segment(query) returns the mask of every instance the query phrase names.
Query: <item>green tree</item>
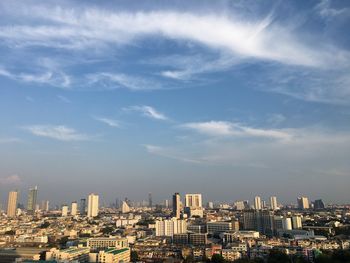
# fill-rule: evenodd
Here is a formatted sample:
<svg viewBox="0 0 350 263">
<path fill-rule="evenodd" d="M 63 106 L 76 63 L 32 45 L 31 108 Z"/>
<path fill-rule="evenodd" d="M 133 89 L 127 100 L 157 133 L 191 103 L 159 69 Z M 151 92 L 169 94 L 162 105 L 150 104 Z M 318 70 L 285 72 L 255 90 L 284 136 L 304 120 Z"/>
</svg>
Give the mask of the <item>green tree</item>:
<svg viewBox="0 0 350 263">
<path fill-rule="evenodd" d="M 139 261 L 139 257 L 137 252 L 135 251 L 131 251 L 130 258 L 131 256 L 131 262 L 135 262 Z"/>
<path fill-rule="evenodd" d="M 267 260 L 268 263 L 289 263 L 290 261 L 289 256 L 279 250 L 273 249 L 272 249 L 269 254 Z"/>
</svg>

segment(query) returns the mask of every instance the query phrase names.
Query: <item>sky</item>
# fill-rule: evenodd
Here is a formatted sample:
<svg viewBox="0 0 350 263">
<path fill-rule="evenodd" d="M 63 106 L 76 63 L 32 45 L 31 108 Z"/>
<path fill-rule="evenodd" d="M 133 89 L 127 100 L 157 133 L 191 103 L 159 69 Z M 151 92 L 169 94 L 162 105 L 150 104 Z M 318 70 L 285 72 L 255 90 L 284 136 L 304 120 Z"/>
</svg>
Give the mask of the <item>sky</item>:
<svg viewBox="0 0 350 263">
<path fill-rule="evenodd" d="M 19 189 L 24 203 L 29 188 L 38 185 L 40 201 L 46 199 L 58 204 L 86 197 L 91 192 L 98 193 L 106 204 L 117 198 L 137 200 L 147 199 L 148 192 L 152 192 L 155 201 L 170 199 L 173 192 L 188 193 L 201 192 L 205 201 L 229 201 L 251 199 L 257 194 L 266 199 L 275 194 L 281 202 L 296 202 L 297 196 L 306 195 L 312 200 L 321 198 L 328 203 L 349 203 L 350 166 L 350 1 L 325 0 L 315 1 L 113 1 L 13 1 L 0 2 L 0 179 L 1 201 L 6 204 L 8 190 Z"/>
</svg>

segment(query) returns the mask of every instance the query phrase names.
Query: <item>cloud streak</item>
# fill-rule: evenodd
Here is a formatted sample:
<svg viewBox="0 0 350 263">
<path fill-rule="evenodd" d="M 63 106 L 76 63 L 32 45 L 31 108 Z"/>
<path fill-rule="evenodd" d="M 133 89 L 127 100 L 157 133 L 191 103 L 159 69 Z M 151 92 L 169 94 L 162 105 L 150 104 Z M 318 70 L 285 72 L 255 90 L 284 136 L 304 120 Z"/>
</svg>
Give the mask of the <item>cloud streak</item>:
<svg viewBox="0 0 350 263">
<path fill-rule="evenodd" d="M 63 125 L 31 125 L 33 126 L 28 126 L 23 128 L 36 136 L 49 138 L 61 141 L 69 142 L 70 141 L 86 141 L 91 139 L 91 136 L 81 133 L 77 132 L 76 130 Z"/>
<path fill-rule="evenodd" d="M 169 119 L 166 115 L 160 112 L 154 108 L 150 106 L 146 105 L 135 105 L 137 106 L 132 106 L 124 108 L 122 109 L 125 111 L 133 111 L 141 113 L 144 116 L 152 119 L 159 120 L 164 120 L 162 121 L 169 120 Z"/>
<path fill-rule="evenodd" d="M 116 120 L 110 118 L 104 117 L 92 117 L 96 120 L 102 123 L 106 124 L 111 127 L 118 128 L 116 127 L 120 127 L 120 123 Z"/>
<path fill-rule="evenodd" d="M 206 122 L 198 122 L 186 123 L 179 126 L 180 128 L 189 129 L 205 135 L 217 137 L 218 136 L 247 137 L 270 138 L 268 139 L 288 140 L 292 139 L 292 134 L 291 134 L 285 130 L 281 130 L 261 129 L 245 126 L 237 123 L 222 121 L 210 121 Z"/>
</svg>

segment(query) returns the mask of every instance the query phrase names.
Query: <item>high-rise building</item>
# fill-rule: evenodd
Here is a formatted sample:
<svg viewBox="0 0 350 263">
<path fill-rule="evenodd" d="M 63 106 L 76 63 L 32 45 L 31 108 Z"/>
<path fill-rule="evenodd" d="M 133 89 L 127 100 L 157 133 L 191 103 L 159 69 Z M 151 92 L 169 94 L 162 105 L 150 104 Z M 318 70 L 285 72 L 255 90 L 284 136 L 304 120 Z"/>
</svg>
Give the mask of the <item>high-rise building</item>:
<svg viewBox="0 0 350 263">
<path fill-rule="evenodd" d="M 88 217 L 94 217 L 98 216 L 99 208 L 99 196 L 93 193 L 91 193 L 88 197 Z"/>
<path fill-rule="evenodd" d="M 274 214 L 272 211 L 266 210 L 252 210 L 248 211 L 243 212 L 243 221 L 244 229 L 247 230 L 254 230 L 258 231 L 263 234 L 270 235 L 274 234 Z"/>
<path fill-rule="evenodd" d="M 301 229 L 302 227 L 302 221 L 301 216 L 293 216 L 292 219 L 292 225 L 293 229 Z"/>
<path fill-rule="evenodd" d="M 73 216 L 77 215 L 78 206 L 76 201 L 73 201 L 71 204 L 71 215 Z"/>
<path fill-rule="evenodd" d="M 85 215 L 86 211 L 86 199 L 81 199 L 80 202 L 80 207 L 79 209 L 80 215 Z"/>
<path fill-rule="evenodd" d="M 255 210 L 260 210 L 262 209 L 261 198 L 260 196 L 256 196 L 254 199 L 254 206 Z"/>
<path fill-rule="evenodd" d="M 67 217 L 68 215 L 68 205 L 63 205 L 62 208 L 61 213 L 62 211 L 61 216 L 63 217 Z"/>
<path fill-rule="evenodd" d="M 123 201 L 122 204 L 122 208 L 121 206 L 122 213 L 129 213 L 130 211 L 130 207 L 126 201 Z"/>
<path fill-rule="evenodd" d="M 185 197 L 185 205 L 184 212 L 190 217 L 194 216 L 203 217 L 202 199 L 202 195 L 200 194 L 186 194 Z"/>
<path fill-rule="evenodd" d="M 151 191 L 148 195 L 148 200 L 149 198 L 148 205 L 151 209 L 153 205 L 152 200 L 152 195 Z"/>
<path fill-rule="evenodd" d="M 40 209 L 43 211 L 49 211 L 49 201 L 47 200 L 42 200 L 41 203 Z"/>
<path fill-rule="evenodd" d="M 200 194 L 186 194 L 185 197 L 185 207 L 196 208 L 202 208 L 202 195 Z"/>
<path fill-rule="evenodd" d="M 167 220 L 157 220 L 156 223 L 156 236 L 172 236 L 175 234 L 179 234 L 188 232 L 187 231 L 187 224 L 185 220 L 178 219 L 174 218 Z"/>
<path fill-rule="evenodd" d="M 181 204 L 180 195 L 179 193 L 175 193 L 173 196 L 173 204 L 172 202 L 173 210 L 173 217 L 180 218 L 181 214 Z"/>
<path fill-rule="evenodd" d="M 309 201 L 307 197 L 298 197 L 297 201 L 298 205 L 298 208 L 302 210 L 309 209 Z"/>
<path fill-rule="evenodd" d="M 31 213 L 35 212 L 37 201 L 37 195 L 38 189 L 36 185 L 34 188 L 29 189 L 28 197 L 27 210 L 30 214 Z"/>
<path fill-rule="evenodd" d="M 270 199 L 270 206 L 271 210 L 276 210 L 278 209 L 277 198 L 276 196 L 271 196 Z"/>
<path fill-rule="evenodd" d="M 315 200 L 314 205 L 314 209 L 317 210 L 324 209 L 325 207 L 324 203 L 323 203 L 322 199 L 317 199 L 319 200 Z"/>
<path fill-rule="evenodd" d="M 16 216 L 16 212 L 18 199 L 18 192 L 17 190 L 15 191 L 10 191 L 8 197 L 7 215 L 9 217 L 14 217 Z"/>
<path fill-rule="evenodd" d="M 164 200 L 164 206 L 165 208 L 169 208 L 169 200 L 165 199 L 167 200 Z"/>
</svg>

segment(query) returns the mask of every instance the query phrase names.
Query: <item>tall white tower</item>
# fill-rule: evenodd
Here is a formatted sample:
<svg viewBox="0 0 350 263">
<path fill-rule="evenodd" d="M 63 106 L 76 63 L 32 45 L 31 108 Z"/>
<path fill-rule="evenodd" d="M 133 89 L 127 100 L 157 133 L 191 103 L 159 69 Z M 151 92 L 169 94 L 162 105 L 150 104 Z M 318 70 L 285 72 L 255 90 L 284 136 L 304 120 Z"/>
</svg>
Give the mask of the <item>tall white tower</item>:
<svg viewBox="0 0 350 263">
<path fill-rule="evenodd" d="M 262 208 L 261 202 L 261 198 L 260 196 L 256 196 L 254 200 L 254 208 L 257 210 L 261 210 Z"/>
<path fill-rule="evenodd" d="M 271 196 L 270 199 L 270 204 L 271 210 L 276 210 L 278 209 L 277 198 L 276 196 Z"/>
<path fill-rule="evenodd" d="M 71 203 L 71 215 L 73 216 L 77 215 L 78 206 L 76 201 L 75 201 Z"/>
<path fill-rule="evenodd" d="M 91 193 L 88 197 L 88 217 L 96 217 L 98 215 L 99 209 L 99 196 L 93 193 Z"/>
</svg>

